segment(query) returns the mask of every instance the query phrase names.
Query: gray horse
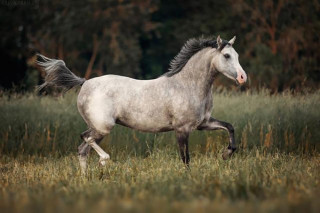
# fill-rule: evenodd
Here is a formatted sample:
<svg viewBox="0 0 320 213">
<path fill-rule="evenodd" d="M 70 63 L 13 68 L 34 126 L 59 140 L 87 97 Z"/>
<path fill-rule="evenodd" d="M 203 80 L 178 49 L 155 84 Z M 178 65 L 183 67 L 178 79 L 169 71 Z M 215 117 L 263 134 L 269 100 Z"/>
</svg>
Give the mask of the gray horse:
<svg viewBox="0 0 320 213">
<path fill-rule="evenodd" d="M 236 149 L 233 126 L 229 123 L 217 120 L 211 116 L 213 105 L 212 89 L 214 80 L 219 72 L 240 84 L 246 83 L 247 77 L 239 62 L 237 53 L 232 46 L 235 40 L 234 36 L 230 41 L 222 40 L 219 35 L 217 39 L 207 38 L 190 39 L 185 44 L 177 56 L 171 61 L 169 72 L 155 79 L 149 80 L 138 80 L 126 77 L 114 75 L 107 75 L 86 80 L 76 76 L 67 68 L 62 60 L 50 59 L 42 55 L 38 55 L 41 61 L 37 64 L 46 71 L 45 83 L 41 85 L 40 89 L 50 86 L 59 87 L 68 90 L 78 85 L 82 85 L 77 101 L 78 110 L 88 126 L 88 130 L 82 133 L 81 138 L 85 141 L 78 147 L 80 164 L 83 174 L 86 170 L 86 160 L 91 147 L 100 155 L 100 164 L 105 165 L 110 156 L 98 145 L 105 135 L 109 134 L 116 123 L 134 129 L 146 132 L 154 132 L 175 131 L 181 157 L 185 165 L 189 165 L 188 135 L 192 130 L 214 130 L 223 129 L 228 131 L 230 139 L 228 148 L 223 155 L 224 160 L 229 158 Z"/>
</svg>

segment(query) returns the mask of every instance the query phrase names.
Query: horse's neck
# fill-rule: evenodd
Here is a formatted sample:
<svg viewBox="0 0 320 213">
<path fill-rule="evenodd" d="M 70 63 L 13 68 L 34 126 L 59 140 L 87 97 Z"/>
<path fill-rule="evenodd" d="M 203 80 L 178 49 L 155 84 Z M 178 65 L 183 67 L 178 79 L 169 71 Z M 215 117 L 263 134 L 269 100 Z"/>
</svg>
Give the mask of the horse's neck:
<svg viewBox="0 0 320 213">
<path fill-rule="evenodd" d="M 212 58 L 214 54 L 210 52 L 210 48 L 207 48 L 200 51 L 191 58 L 180 72 L 173 76 L 172 76 L 177 82 L 181 83 L 191 91 L 196 93 L 200 97 L 206 97 L 211 90 L 214 79 L 217 73 L 214 68 L 212 63 Z"/>
</svg>

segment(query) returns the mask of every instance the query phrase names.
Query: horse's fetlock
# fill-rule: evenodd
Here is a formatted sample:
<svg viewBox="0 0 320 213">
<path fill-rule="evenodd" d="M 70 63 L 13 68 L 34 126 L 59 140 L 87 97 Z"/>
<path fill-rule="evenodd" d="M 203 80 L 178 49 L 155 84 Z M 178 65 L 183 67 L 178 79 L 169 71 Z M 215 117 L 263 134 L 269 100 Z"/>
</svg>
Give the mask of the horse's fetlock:
<svg viewBox="0 0 320 213">
<path fill-rule="evenodd" d="M 227 149 L 232 151 L 232 152 L 236 151 L 237 148 L 234 146 L 229 145 Z"/>
</svg>

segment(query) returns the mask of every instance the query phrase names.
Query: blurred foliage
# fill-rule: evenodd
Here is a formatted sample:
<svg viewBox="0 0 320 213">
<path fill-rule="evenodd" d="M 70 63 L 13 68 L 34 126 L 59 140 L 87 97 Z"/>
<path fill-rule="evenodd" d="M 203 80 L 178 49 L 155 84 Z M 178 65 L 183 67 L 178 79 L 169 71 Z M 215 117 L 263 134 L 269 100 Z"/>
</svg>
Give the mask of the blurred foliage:
<svg viewBox="0 0 320 213">
<path fill-rule="evenodd" d="M 194 1 L 172 0 L 111 0 L 105 1 L 93 0 L 79 1 L 17 0 L 13 2 L 7 1 L 0 1 L 0 54 L 2 69 L 0 76 L 0 88 L 10 88 L 14 86 L 21 90 L 32 89 L 41 79 L 41 73 L 33 71 L 34 53 L 39 52 L 49 57 L 60 58 L 66 61 L 69 68 L 78 75 L 90 78 L 106 74 L 115 74 L 146 79 L 154 78 L 167 71 L 170 60 L 178 53 L 181 47 L 188 38 L 204 35 L 220 35 L 226 39 L 230 39 L 233 35 L 237 35 L 235 47 L 240 56 L 240 62 L 248 74 L 250 81 L 247 87 L 259 88 L 265 87 L 275 92 L 291 89 L 298 91 L 306 88 L 315 89 L 319 87 L 320 77 L 319 73 L 320 49 L 319 35 L 320 29 L 320 3 L 315 0 L 307 1 L 297 0 L 293 1 L 285 0 L 262 1 L 254 0 L 218 0 L 214 1 L 202 0 Z M 223 87 L 231 83 L 220 79 L 216 84 Z"/>
</svg>

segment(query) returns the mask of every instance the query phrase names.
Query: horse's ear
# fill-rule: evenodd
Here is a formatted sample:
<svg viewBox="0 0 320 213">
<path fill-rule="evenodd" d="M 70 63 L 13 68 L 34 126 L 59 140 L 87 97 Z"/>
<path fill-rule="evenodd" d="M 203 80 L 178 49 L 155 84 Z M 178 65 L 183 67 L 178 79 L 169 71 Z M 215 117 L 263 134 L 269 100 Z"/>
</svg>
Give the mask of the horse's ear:
<svg viewBox="0 0 320 213">
<path fill-rule="evenodd" d="M 235 40 L 236 40 L 236 36 L 234 36 L 228 43 L 232 45 L 233 45 Z"/>
<path fill-rule="evenodd" d="M 217 49 L 221 49 L 220 48 L 222 44 L 222 38 L 221 40 L 220 35 L 218 35 L 217 40 Z"/>
</svg>

